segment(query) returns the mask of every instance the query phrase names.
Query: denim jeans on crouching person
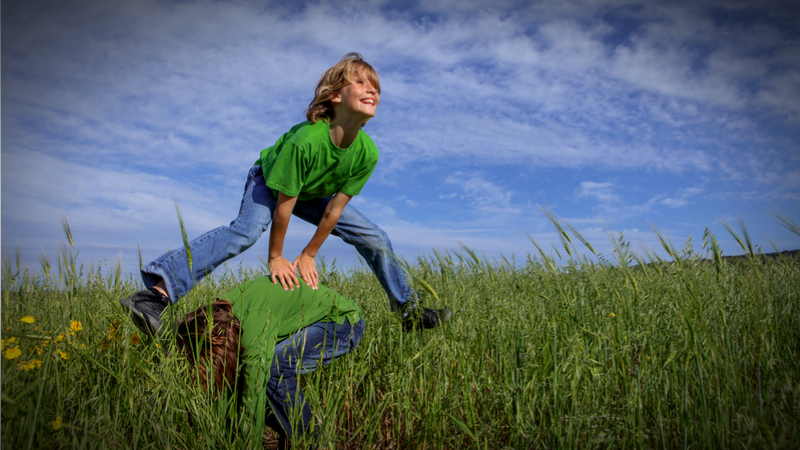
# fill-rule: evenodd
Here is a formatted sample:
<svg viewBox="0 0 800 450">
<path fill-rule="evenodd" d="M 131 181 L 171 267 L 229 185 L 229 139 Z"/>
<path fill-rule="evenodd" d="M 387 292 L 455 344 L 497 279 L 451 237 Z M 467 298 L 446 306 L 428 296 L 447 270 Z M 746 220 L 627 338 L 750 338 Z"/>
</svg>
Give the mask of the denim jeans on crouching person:
<svg viewBox="0 0 800 450">
<path fill-rule="evenodd" d="M 302 389 L 298 384 L 297 376 L 315 370 L 320 364 L 325 365 L 330 364 L 333 359 L 353 351 L 363 337 L 364 329 L 364 318 L 352 326 L 346 319 L 343 324 L 317 322 L 300 330 L 293 335 L 277 344 L 267 384 L 267 396 L 275 416 L 288 436 L 300 436 L 311 429 L 313 417 L 310 407 L 305 401 Z M 295 414 L 300 414 L 293 417 L 293 408 L 301 408 Z"/>
<path fill-rule="evenodd" d="M 253 166 L 249 172 L 238 217 L 228 226 L 219 227 L 200 236 L 189 243 L 191 254 L 191 265 L 183 248 L 168 252 L 142 268 L 142 277 L 147 289 L 164 279 L 170 299 L 174 304 L 203 278 L 224 262 L 250 248 L 269 227 L 277 201 L 271 190 L 266 186 L 261 166 Z M 416 299 L 416 293 L 409 287 L 403 272 L 393 258 L 392 245 L 386 233 L 351 206 L 347 204 L 331 234 L 354 246 L 361 256 L 365 259 L 389 297 L 392 311 L 402 307 L 411 299 Z M 308 201 L 298 201 L 293 211 L 294 215 L 313 225 L 317 225 L 330 199 L 313 199 Z M 294 257 L 283 255 L 291 261 Z"/>
</svg>

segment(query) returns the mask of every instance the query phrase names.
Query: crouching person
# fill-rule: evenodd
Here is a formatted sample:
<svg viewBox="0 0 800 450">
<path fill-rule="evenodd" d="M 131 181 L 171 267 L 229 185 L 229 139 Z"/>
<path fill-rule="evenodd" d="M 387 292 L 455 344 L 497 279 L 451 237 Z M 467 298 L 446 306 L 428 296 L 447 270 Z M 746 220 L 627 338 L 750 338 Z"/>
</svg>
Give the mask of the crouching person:
<svg viewBox="0 0 800 450">
<path fill-rule="evenodd" d="M 237 437 L 246 448 L 260 447 L 265 423 L 279 433 L 282 449 L 290 438 L 314 432 L 315 427 L 311 410 L 306 402 L 297 377 L 352 351 L 363 337 L 364 321 L 355 302 L 321 285 L 315 290 L 301 281 L 299 290 L 287 291 L 266 276 L 245 283 L 220 297 L 211 305 L 205 305 L 181 319 L 176 330 L 178 347 L 185 355 L 190 365 L 196 369 L 201 385 L 207 390 L 233 389 L 241 393 L 242 409 L 246 415 L 245 426 Z"/>
</svg>

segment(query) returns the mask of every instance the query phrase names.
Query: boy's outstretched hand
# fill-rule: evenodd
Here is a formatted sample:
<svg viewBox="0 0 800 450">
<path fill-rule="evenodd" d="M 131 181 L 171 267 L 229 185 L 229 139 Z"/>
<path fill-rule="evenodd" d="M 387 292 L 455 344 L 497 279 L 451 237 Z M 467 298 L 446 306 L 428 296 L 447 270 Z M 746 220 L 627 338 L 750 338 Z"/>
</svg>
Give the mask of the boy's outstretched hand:
<svg viewBox="0 0 800 450">
<path fill-rule="evenodd" d="M 302 253 L 293 262 L 292 266 L 298 269 L 301 276 L 310 287 L 315 290 L 318 288 L 319 277 L 314 264 L 314 257 Z"/>
<path fill-rule="evenodd" d="M 293 291 L 295 286 L 300 287 L 295 271 L 295 266 L 286 259 L 282 257 L 271 259 L 269 259 L 268 263 L 271 279 L 274 285 L 279 280 L 284 289 Z"/>
</svg>

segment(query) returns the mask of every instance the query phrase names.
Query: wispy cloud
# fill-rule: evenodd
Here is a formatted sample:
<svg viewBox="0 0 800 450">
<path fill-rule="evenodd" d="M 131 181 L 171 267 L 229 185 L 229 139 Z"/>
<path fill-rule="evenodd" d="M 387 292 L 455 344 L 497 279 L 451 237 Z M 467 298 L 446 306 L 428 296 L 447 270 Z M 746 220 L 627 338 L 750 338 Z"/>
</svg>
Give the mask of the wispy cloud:
<svg viewBox="0 0 800 450">
<path fill-rule="evenodd" d="M 506 190 L 492 182 L 485 179 L 481 173 L 470 173 L 456 172 L 446 178 L 445 183 L 456 186 L 462 190 L 464 196 L 468 198 L 474 207 L 488 213 L 497 213 L 501 212 L 512 213 L 516 213 L 520 211 L 511 205 L 513 191 Z"/>
<path fill-rule="evenodd" d="M 679 190 L 677 197 L 672 197 L 664 198 L 658 202 L 662 204 L 672 208 L 676 208 L 684 206 L 693 203 L 690 199 L 702 193 L 702 189 L 698 188 L 688 188 Z"/>
<path fill-rule="evenodd" d="M 613 193 L 614 183 L 606 182 L 598 182 L 586 181 L 580 183 L 580 189 L 578 193 L 578 197 L 591 197 L 596 199 L 601 202 L 607 203 L 612 202 L 619 202 L 619 197 Z"/>
</svg>

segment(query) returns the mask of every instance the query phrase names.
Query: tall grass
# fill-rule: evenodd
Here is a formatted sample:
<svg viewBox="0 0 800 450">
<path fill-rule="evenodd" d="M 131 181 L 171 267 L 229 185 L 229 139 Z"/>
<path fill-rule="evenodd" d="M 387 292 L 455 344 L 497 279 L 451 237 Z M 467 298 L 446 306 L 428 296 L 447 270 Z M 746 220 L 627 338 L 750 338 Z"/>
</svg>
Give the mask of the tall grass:
<svg viewBox="0 0 800 450">
<path fill-rule="evenodd" d="M 307 397 L 320 424 L 320 440 L 329 448 L 486 448 L 658 448 L 797 448 L 800 444 L 800 263 L 797 257 L 763 258 L 744 230 L 727 229 L 740 240 L 746 259 L 734 261 L 724 259 L 714 236 L 706 229 L 701 252 L 695 252 L 690 241 L 680 250 L 656 230 L 670 261 L 661 260 L 653 250 L 639 257 L 623 235 L 612 235 L 613 254 L 600 255 L 574 228 L 549 215 L 561 238 L 565 261 L 557 261 L 542 250 L 522 261 L 489 261 L 468 248 L 424 255 L 406 267 L 430 306 L 451 308 L 454 316 L 447 327 L 405 334 L 390 309 L 383 291 L 369 270 L 320 264 L 322 283 L 358 302 L 368 327 L 357 352 L 302 378 Z M 18 257 L 4 261 L 2 292 L 2 448 L 229 448 L 232 421 L 225 418 L 225 401 L 206 396 L 190 381 L 171 347 L 169 334 L 160 341 L 143 341 L 116 301 L 142 287 L 140 282 L 111 268 L 83 267 L 71 243 L 61 249 L 55 277 L 45 257 L 37 274 L 19 269 Z M 245 280 L 264 275 L 264 270 L 241 267 L 218 270 L 167 312 L 174 319 Z M 276 446 L 272 433 L 265 434 L 266 449 Z M 16 359 L 6 359 L 15 346 L 22 352 Z M 586 247 L 594 258 L 580 256 Z M 69 329 L 78 320 L 82 330 Z M 788 229 L 794 222 L 783 216 Z M 34 323 L 20 321 L 32 315 Z"/>
</svg>

